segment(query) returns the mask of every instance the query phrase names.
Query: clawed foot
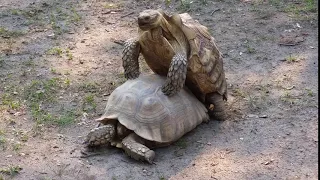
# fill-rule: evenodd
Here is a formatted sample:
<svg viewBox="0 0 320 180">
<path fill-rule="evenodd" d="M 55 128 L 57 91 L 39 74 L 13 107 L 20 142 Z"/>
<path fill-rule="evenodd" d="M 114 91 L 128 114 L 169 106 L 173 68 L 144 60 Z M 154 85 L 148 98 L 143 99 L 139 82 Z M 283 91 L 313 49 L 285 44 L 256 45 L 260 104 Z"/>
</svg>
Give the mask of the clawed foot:
<svg viewBox="0 0 320 180">
<path fill-rule="evenodd" d="M 169 80 L 165 81 L 167 82 L 162 86 L 162 89 L 161 89 L 164 94 L 168 96 L 172 96 L 178 92 L 178 89 L 172 85 L 171 81 Z"/>
<path fill-rule="evenodd" d="M 125 74 L 124 74 L 126 79 L 130 80 L 131 79 L 135 79 L 139 77 L 140 73 L 139 71 L 137 72 L 138 71 L 134 71 L 132 72 L 125 72 Z"/>
</svg>

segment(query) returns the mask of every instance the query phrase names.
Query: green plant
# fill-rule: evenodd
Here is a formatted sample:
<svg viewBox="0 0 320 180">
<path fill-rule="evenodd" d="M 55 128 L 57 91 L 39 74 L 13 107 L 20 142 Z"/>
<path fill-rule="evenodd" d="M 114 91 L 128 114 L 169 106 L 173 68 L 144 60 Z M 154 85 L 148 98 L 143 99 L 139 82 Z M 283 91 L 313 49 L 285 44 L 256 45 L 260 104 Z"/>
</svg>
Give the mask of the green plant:
<svg viewBox="0 0 320 180">
<path fill-rule="evenodd" d="M 79 86 L 79 90 L 81 90 L 85 92 L 92 92 L 92 93 L 97 91 L 98 89 L 99 88 L 97 83 L 95 82 L 86 82 L 84 83 Z"/>
<path fill-rule="evenodd" d="M 20 15 L 21 14 L 21 10 L 17 9 L 11 9 L 11 14 L 14 15 Z"/>
<path fill-rule="evenodd" d="M 302 19 L 305 17 L 310 18 L 307 16 L 310 16 L 309 14 L 313 14 L 311 13 L 317 14 L 317 8 L 316 1 L 314 0 L 304 0 L 300 3 L 294 4 L 290 4 L 283 8 L 284 12 L 289 13 L 292 17 L 300 19 Z M 310 15 L 312 16 L 310 17 L 314 17 L 314 15 Z"/>
<path fill-rule="evenodd" d="M 104 7 L 104 8 L 109 9 L 116 9 L 121 7 L 122 5 L 122 3 L 115 3 L 117 4 L 113 3 L 107 3 L 109 4 L 105 4 Z"/>
<path fill-rule="evenodd" d="M 3 66 L 5 61 L 4 60 L 2 56 L 0 56 L 0 67 L 2 67 Z"/>
<path fill-rule="evenodd" d="M 72 60 L 73 58 L 73 56 L 71 52 L 70 53 L 70 49 L 66 49 L 66 55 L 68 60 Z"/>
<path fill-rule="evenodd" d="M 305 6 L 305 10 L 308 11 L 313 12 L 317 12 L 317 8 L 316 1 L 314 0 L 305 0 L 306 5 Z"/>
<path fill-rule="evenodd" d="M 180 4 L 179 9 L 181 11 L 189 11 L 191 8 L 191 4 L 194 2 L 190 0 L 180 0 Z"/>
<path fill-rule="evenodd" d="M 5 144 L 7 140 L 6 139 L 5 137 L 1 136 L 0 137 L 0 145 Z"/>
<path fill-rule="evenodd" d="M 21 167 L 16 165 L 17 166 L 13 165 L 11 165 L 5 168 L 1 168 L 0 170 L 0 173 L 5 174 L 10 176 L 14 176 L 19 173 L 22 169 Z"/>
<path fill-rule="evenodd" d="M 52 115 L 52 114 L 41 108 L 40 104 L 36 103 L 32 103 L 31 108 L 31 114 L 33 118 L 37 123 L 38 124 L 42 124 L 46 123 L 51 124 L 55 121 L 55 119 Z"/>
<path fill-rule="evenodd" d="M 165 0 L 166 7 L 167 6 L 169 6 L 171 2 L 171 0 Z"/>
<path fill-rule="evenodd" d="M 22 64 L 26 65 L 24 66 L 30 66 L 28 67 L 33 66 L 35 65 L 35 64 L 32 58 L 30 58 Z"/>
<path fill-rule="evenodd" d="M 53 68 L 50 69 L 51 73 L 56 74 L 57 72 L 57 70 Z"/>
<path fill-rule="evenodd" d="M 73 123 L 75 118 L 75 113 L 71 111 L 67 111 L 58 118 L 55 121 L 56 124 L 60 126 L 65 126 Z"/>
<path fill-rule="evenodd" d="M 299 60 L 297 56 L 295 56 L 289 55 L 289 56 L 285 58 L 286 62 L 290 63 L 297 62 Z"/>
<path fill-rule="evenodd" d="M 185 140 L 181 139 L 179 140 L 174 144 L 177 146 L 182 149 L 186 149 L 187 147 L 187 142 Z"/>
<path fill-rule="evenodd" d="M 4 93 L 1 97 L 2 104 L 7 106 L 12 109 L 16 110 L 20 108 L 21 106 L 21 104 L 19 100 L 14 100 L 13 96 L 7 93 Z"/>
<path fill-rule="evenodd" d="M 249 103 L 249 107 L 253 109 L 257 108 L 257 104 L 256 106 L 258 99 L 258 97 L 248 94 L 246 98 L 245 98 L 248 102 Z"/>
<path fill-rule="evenodd" d="M 72 17 L 71 21 L 74 22 L 79 22 L 81 19 L 81 17 L 77 12 L 73 6 L 71 9 L 72 13 Z"/>
<path fill-rule="evenodd" d="M 269 2 L 272 6 L 279 7 L 281 3 L 281 1 L 279 0 L 269 0 Z"/>
<path fill-rule="evenodd" d="M 15 142 L 12 146 L 13 150 L 15 151 L 19 151 L 22 147 L 21 148 L 21 143 L 17 142 L 16 144 Z"/>
<path fill-rule="evenodd" d="M 246 97 L 246 93 L 240 89 L 239 88 L 235 88 L 237 89 L 232 90 L 234 96 L 238 96 L 244 98 Z"/>
<path fill-rule="evenodd" d="M 89 94 L 84 97 L 83 108 L 84 111 L 91 110 L 95 110 L 97 105 L 96 104 L 94 99 L 94 95 L 93 94 Z M 86 106 L 90 106 L 92 108 L 87 109 L 89 108 Z"/>
<path fill-rule="evenodd" d="M 55 98 L 55 94 L 60 86 L 60 79 L 58 78 L 51 78 L 53 79 L 45 80 L 46 81 L 33 80 L 30 86 L 27 87 L 25 91 L 27 100 L 28 100 L 31 102 L 35 102 L 39 103 L 41 101 L 50 101 L 52 102 Z"/>
<path fill-rule="evenodd" d="M 307 95 L 311 97 L 315 96 L 314 95 L 313 91 L 310 89 L 306 89 L 308 88 L 304 89 L 307 91 Z"/>
<path fill-rule="evenodd" d="M 52 55 L 57 55 L 61 57 L 62 57 L 63 50 L 59 47 L 55 47 L 50 49 L 47 51 L 47 54 Z"/>
<path fill-rule="evenodd" d="M 64 85 L 65 84 L 68 86 L 70 86 L 71 80 L 68 78 L 67 77 L 64 81 Z"/>
<path fill-rule="evenodd" d="M 247 46 L 247 52 L 251 54 L 256 53 L 256 50 L 255 49 L 250 47 L 251 46 Z"/>
<path fill-rule="evenodd" d="M 24 32 L 20 31 L 13 30 L 9 30 L 3 27 L 0 27 L 0 36 L 3 37 L 8 38 L 21 36 L 25 34 Z"/>
</svg>

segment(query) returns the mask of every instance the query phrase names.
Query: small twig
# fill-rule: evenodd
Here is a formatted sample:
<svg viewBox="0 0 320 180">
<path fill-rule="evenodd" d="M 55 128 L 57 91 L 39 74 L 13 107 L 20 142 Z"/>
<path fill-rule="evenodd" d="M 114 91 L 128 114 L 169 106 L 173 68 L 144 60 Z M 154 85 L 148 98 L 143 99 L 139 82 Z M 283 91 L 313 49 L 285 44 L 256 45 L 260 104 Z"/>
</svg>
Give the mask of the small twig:
<svg viewBox="0 0 320 180">
<path fill-rule="evenodd" d="M 295 46 L 299 44 L 300 43 L 279 43 L 279 45 L 288 46 Z"/>
<path fill-rule="evenodd" d="M 132 14 L 134 14 L 134 12 L 129 12 L 131 13 L 128 13 L 124 15 L 121 16 L 121 18 L 127 17 L 128 16 Z"/>
<path fill-rule="evenodd" d="M 293 90 L 291 89 L 295 88 L 294 84 L 293 86 L 285 88 L 287 90 Z"/>
<path fill-rule="evenodd" d="M 81 152 L 82 155 L 80 155 L 80 158 L 86 158 L 94 156 L 102 155 L 107 154 L 107 152 L 103 152 L 91 153 L 86 153 L 82 151 Z"/>
<path fill-rule="evenodd" d="M 214 10 L 213 10 L 210 15 L 212 15 L 216 12 L 222 10 L 219 8 Z"/>
<path fill-rule="evenodd" d="M 122 40 L 114 40 L 113 42 L 122 46 L 124 45 L 124 41 Z"/>
<path fill-rule="evenodd" d="M 111 12 L 111 10 L 109 10 L 105 12 L 100 13 L 103 14 L 110 14 Z"/>
</svg>

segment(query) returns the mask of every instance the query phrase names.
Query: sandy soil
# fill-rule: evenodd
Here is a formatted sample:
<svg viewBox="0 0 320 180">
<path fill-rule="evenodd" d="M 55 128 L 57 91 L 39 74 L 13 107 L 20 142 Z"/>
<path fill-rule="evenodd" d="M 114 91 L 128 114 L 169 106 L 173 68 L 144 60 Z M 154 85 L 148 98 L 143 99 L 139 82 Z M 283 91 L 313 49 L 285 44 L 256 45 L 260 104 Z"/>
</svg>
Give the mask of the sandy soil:
<svg viewBox="0 0 320 180">
<path fill-rule="evenodd" d="M 226 0 L 202 1 L 136 1 L 70 0 L 66 1 L 58 0 L 0 0 L 0 161 L 0 179 L 81 179 L 85 180 L 120 179 L 225 179 L 229 180 L 236 179 L 318 179 L 318 16 L 317 1 L 246 0 L 242 1 Z M 96 125 L 93 119 L 102 114 L 109 94 L 125 81 L 121 62 L 122 42 L 138 33 L 136 21 L 139 12 L 149 8 L 161 8 L 168 12 L 188 12 L 193 17 L 209 28 L 223 54 L 229 94 L 227 106 L 230 117 L 227 121 L 221 122 L 213 120 L 206 124 L 202 124 L 169 147 L 155 149 L 157 156 L 154 165 L 137 162 L 126 156 L 122 150 L 114 148 L 97 149 L 98 155 L 85 158 L 80 157 L 81 142 L 88 131 Z M 146 74 L 150 72 L 141 58 L 142 71 Z"/>
</svg>

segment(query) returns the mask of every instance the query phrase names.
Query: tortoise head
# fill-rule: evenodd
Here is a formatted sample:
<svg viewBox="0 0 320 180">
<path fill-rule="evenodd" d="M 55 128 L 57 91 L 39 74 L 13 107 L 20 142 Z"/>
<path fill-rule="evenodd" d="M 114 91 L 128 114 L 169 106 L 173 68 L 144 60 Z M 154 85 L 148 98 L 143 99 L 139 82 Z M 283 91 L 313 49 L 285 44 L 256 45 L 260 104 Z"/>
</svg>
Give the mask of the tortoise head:
<svg viewBox="0 0 320 180">
<path fill-rule="evenodd" d="M 163 16 L 161 12 L 162 11 L 157 10 L 153 10 L 149 9 L 150 10 L 145 10 L 140 13 L 138 17 L 138 24 L 140 29 L 144 31 L 148 31 L 149 30 L 160 26 Z"/>
</svg>

